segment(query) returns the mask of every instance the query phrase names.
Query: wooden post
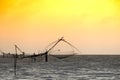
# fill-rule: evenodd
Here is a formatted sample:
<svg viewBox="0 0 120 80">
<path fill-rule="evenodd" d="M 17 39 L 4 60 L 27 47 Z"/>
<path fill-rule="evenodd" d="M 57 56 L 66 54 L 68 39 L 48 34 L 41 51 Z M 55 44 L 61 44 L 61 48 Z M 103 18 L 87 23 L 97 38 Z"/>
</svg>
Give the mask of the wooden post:
<svg viewBox="0 0 120 80">
<path fill-rule="evenodd" d="M 45 62 L 48 62 L 48 52 L 45 52 Z"/>
<path fill-rule="evenodd" d="M 25 52 L 22 53 L 23 56 L 21 57 L 25 57 Z"/>
<path fill-rule="evenodd" d="M 15 54 L 14 57 L 14 74 L 16 78 L 16 73 L 17 61 L 17 54 Z"/>
<path fill-rule="evenodd" d="M 5 55 L 5 54 L 3 51 L 3 59 Z"/>
<path fill-rule="evenodd" d="M 3 63 L 5 63 L 5 58 L 4 60 L 5 56 L 5 53 L 3 51 Z"/>
<path fill-rule="evenodd" d="M 16 78 L 17 72 L 16 73 L 17 64 L 17 59 L 18 55 L 17 54 L 17 49 L 15 44 L 15 49 L 14 62 L 14 74 Z"/>
</svg>

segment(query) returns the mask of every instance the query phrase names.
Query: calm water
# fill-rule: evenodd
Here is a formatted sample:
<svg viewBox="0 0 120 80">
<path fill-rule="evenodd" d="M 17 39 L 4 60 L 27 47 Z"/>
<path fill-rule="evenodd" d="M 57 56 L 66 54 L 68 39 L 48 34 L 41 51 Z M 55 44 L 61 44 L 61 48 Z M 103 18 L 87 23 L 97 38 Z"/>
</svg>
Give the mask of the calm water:
<svg viewBox="0 0 120 80">
<path fill-rule="evenodd" d="M 0 80 L 120 80 L 120 56 L 85 56 L 81 55 L 83 56 L 74 56 L 67 58 L 63 59 L 59 59 L 55 57 L 50 56 L 49 58 L 49 62 L 44 62 L 44 58 L 39 57 L 36 62 L 34 62 L 30 59 L 19 59 L 17 65 L 17 74 L 16 78 L 14 75 L 13 64 L 13 59 L 11 58 L 6 58 L 3 60 L 2 56 L 0 59 Z"/>
</svg>

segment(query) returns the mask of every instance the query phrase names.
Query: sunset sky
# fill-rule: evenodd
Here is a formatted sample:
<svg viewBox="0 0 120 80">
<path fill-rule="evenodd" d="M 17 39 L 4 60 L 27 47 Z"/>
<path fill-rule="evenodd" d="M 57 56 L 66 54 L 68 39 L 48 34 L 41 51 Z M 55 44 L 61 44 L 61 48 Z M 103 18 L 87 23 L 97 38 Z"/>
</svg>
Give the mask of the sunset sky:
<svg viewBox="0 0 120 80">
<path fill-rule="evenodd" d="M 120 54 L 120 0 L 0 0 L 0 50 L 2 50 L 6 52 L 14 52 L 14 44 L 16 44 L 24 51 L 29 53 L 33 52 L 37 52 L 40 50 L 42 50 L 53 41 L 54 41 L 63 36 L 64 36 L 65 40 L 69 41 L 70 42 L 79 49 L 82 53 L 83 54 Z"/>
</svg>

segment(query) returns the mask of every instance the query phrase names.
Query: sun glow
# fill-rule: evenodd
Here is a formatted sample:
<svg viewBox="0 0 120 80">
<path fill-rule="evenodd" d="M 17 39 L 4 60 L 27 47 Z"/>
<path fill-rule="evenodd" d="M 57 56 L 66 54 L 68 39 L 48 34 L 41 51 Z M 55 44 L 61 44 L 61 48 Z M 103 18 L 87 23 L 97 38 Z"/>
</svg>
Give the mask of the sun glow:
<svg viewBox="0 0 120 80">
<path fill-rule="evenodd" d="M 120 32 L 120 1 L 118 0 L 0 0 L 0 34 L 1 38 L 0 43 L 3 45 L 10 45 L 14 43 L 23 43 L 24 46 L 25 44 L 25 50 L 27 50 L 26 48 L 31 48 L 30 52 L 36 50 L 32 48 L 35 47 L 45 47 L 42 45 L 47 45 L 49 41 L 50 41 L 57 38 L 55 37 L 63 36 L 68 37 L 71 41 L 76 42 L 75 44 L 81 49 L 83 49 L 83 53 L 85 51 L 94 50 L 92 51 L 101 50 L 108 50 L 118 52 L 118 47 L 120 47 L 120 36 L 119 38 Z M 1 49 L 5 49 L 7 47 L 0 46 Z"/>
</svg>

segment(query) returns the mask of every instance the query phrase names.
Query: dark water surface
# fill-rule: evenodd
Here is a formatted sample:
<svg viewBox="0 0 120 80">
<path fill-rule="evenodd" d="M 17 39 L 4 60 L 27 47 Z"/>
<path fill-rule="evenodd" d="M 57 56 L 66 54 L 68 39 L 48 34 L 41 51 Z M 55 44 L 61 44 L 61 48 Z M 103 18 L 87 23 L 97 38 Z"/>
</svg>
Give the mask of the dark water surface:
<svg viewBox="0 0 120 80">
<path fill-rule="evenodd" d="M 120 80 L 120 56 L 116 55 L 112 56 L 104 56 L 86 55 L 83 55 L 79 56 L 72 56 L 67 58 L 61 59 L 55 58 L 57 57 L 49 56 L 49 62 L 44 62 L 44 57 L 38 57 L 36 62 L 34 62 L 29 58 L 23 59 L 19 59 L 17 65 L 17 75 L 15 78 L 14 76 L 13 59 L 11 58 L 7 58 L 3 59 L 1 56 L 0 61 L 0 80 Z"/>
</svg>

